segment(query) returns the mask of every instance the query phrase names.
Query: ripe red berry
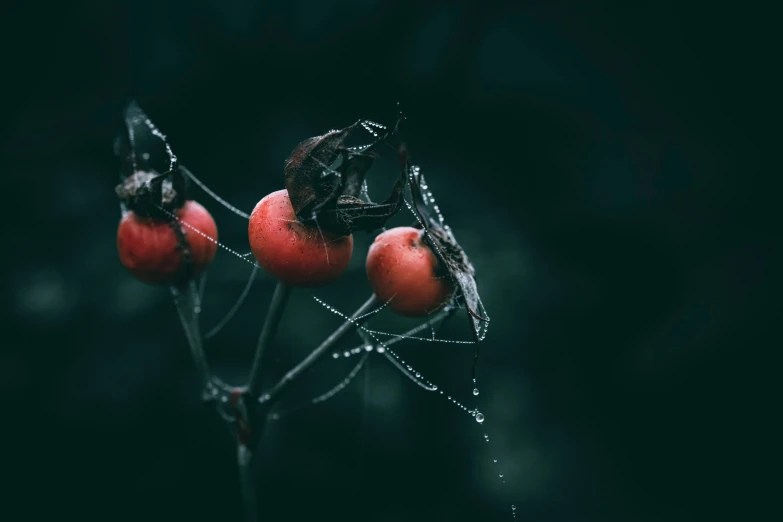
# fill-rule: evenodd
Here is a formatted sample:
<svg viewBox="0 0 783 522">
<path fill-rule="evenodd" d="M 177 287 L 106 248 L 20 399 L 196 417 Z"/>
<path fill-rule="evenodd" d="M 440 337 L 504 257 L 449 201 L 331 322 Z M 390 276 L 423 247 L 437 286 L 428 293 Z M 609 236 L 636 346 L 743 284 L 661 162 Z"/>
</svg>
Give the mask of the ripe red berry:
<svg viewBox="0 0 783 522">
<path fill-rule="evenodd" d="M 297 218 L 292 206 L 286 189 L 271 193 L 259 201 L 250 216 L 248 232 L 251 251 L 262 267 L 279 281 L 292 286 L 307 287 L 315 287 L 324 285 L 334 281 L 342 275 L 350 262 L 353 246 L 352 235 L 337 235 L 300 222 Z"/>
<path fill-rule="evenodd" d="M 443 306 L 450 296 L 453 288 L 451 281 L 445 273 L 441 273 L 437 256 L 423 240 L 424 230 L 408 227 L 396 227 L 388 230 L 377 236 L 369 250 L 366 263 L 367 276 L 375 295 L 382 301 L 389 302 L 388 307 L 398 314 L 411 317 L 425 316 Z"/>
<path fill-rule="evenodd" d="M 189 275 L 194 276 L 201 272 L 214 258 L 217 248 L 217 227 L 212 217 L 204 207 L 195 201 L 187 201 L 175 214 L 183 224 L 150 217 L 143 217 L 132 211 L 126 212 L 120 223 L 117 235 L 117 246 L 121 263 L 139 280 L 154 284 L 170 284 L 180 282 Z M 173 226 L 179 226 L 184 234 L 188 252 L 184 252 Z M 185 257 L 189 255 L 189 267 Z"/>
</svg>

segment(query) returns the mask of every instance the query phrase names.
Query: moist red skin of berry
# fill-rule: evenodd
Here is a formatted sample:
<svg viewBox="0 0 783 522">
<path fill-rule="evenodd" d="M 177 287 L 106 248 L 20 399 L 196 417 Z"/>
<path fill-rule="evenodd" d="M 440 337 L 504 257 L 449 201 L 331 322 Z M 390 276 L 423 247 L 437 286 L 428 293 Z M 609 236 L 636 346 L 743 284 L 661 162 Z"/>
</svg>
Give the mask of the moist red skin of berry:
<svg viewBox="0 0 783 522">
<path fill-rule="evenodd" d="M 189 271 L 176 233 L 169 221 L 141 216 L 129 210 L 122 218 L 117 232 L 117 246 L 121 262 L 132 275 L 141 281 L 152 284 L 172 284 L 182 282 Z M 175 212 L 181 222 L 173 225 L 181 227 L 190 252 L 190 275 L 195 276 L 202 272 L 213 259 L 217 250 L 217 227 L 211 215 L 202 205 L 192 200 L 187 202 Z"/>
<path fill-rule="evenodd" d="M 441 308 L 448 300 L 454 288 L 449 278 L 440 274 L 438 270 L 438 258 L 429 246 L 423 240 L 424 231 L 411 227 L 396 227 L 388 230 L 378 235 L 369 249 L 366 264 L 367 277 L 375 294 L 382 302 L 388 302 L 388 308 L 401 315 L 411 317 L 420 317 L 425 316 Z"/>
<path fill-rule="evenodd" d="M 349 265 L 353 248 L 353 235 L 341 236 L 304 224 L 297 219 L 286 189 L 269 194 L 259 201 L 250 216 L 248 232 L 251 251 L 258 262 L 265 270 L 279 281 L 290 286 L 303 287 L 319 287 L 333 282 L 343 274 Z"/>
</svg>

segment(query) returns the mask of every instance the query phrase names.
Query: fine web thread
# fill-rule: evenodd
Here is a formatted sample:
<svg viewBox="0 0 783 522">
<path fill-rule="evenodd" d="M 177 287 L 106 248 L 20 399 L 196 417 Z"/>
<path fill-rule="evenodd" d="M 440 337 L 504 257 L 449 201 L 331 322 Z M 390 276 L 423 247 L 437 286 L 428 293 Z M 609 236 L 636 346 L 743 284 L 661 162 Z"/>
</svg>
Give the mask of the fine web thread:
<svg viewBox="0 0 783 522">
<path fill-rule="evenodd" d="M 369 328 L 359 323 L 368 317 L 377 314 L 388 306 L 388 301 L 370 312 L 354 319 L 337 310 L 315 296 L 314 298 L 318 303 L 345 320 L 353 322 L 359 334 L 366 341 L 363 345 L 344 352 L 345 357 L 362 354 L 359 361 L 342 380 L 325 392 L 313 398 L 302 407 L 314 406 L 328 401 L 344 390 L 367 365 L 366 364 L 373 352 L 381 354 L 396 368 L 418 386 L 427 391 L 438 392 L 461 410 L 469 414 L 479 423 L 483 422 L 484 416 L 477 409 L 469 409 L 461 403 L 424 377 L 389 347 L 394 344 L 406 340 L 411 340 L 457 344 L 475 344 L 476 340 L 466 341 L 436 338 L 434 323 L 429 320 L 405 333 L 401 334 L 380 331 Z M 242 254 L 211 237 L 166 210 L 160 209 L 189 230 L 200 235 L 240 259 L 253 266 L 253 270 L 244 289 L 235 303 L 223 319 L 209 332 L 204 336 L 205 340 L 217 334 L 230 320 L 241 306 L 250 290 L 259 265 L 252 258 L 252 253 Z M 213 191 L 187 169 L 182 168 L 184 174 L 220 205 L 246 220 L 250 218 L 249 214 L 232 205 Z M 440 223 L 450 236 L 452 230 L 444 223 L 444 218 L 422 176 L 421 181 L 422 194 L 425 204 L 431 205 Z M 170 157 L 172 169 L 177 160 L 164 137 L 150 121 L 145 122 L 156 136 L 163 139 Z M 379 136 L 372 127 L 384 130 L 385 126 L 369 121 L 362 121 L 361 126 L 374 137 Z M 403 198 L 404 203 L 428 235 L 427 229 L 407 199 Z M 484 323 L 479 326 L 478 341 L 484 340 L 489 325 Z M 363 180 L 360 196 L 369 199 L 367 181 Z M 431 331 L 431 338 L 414 335 L 429 328 Z M 326 245 L 317 217 L 313 216 L 322 241 Z M 323 165 L 327 174 L 339 174 L 329 166 Z M 516 505 L 511 505 L 512 515 L 516 519 Z M 133 150 L 132 161 L 135 168 L 136 163 L 135 150 Z M 391 337 L 384 342 L 380 340 L 379 336 Z M 437 242 L 431 241 L 432 246 L 437 250 Z M 134 137 L 131 129 L 130 141 L 134 143 Z M 275 413 L 272 418 L 279 418 L 281 414 Z M 334 358 L 339 358 L 339 353 L 333 353 Z M 350 147 L 354 150 L 361 150 L 361 147 Z M 476 296 L 481 308 L 480 296 Z M 415 172 L 418 173 L 418 167 L 414 165 Z M 488 437 L 485 433 L 484 438 L 489 443 Z M 503 479 L 503 474 L 498 475 Z"/>
<path fill-rule="evenodd" d="M 175 215 L 162 207 L 158 206 L 160 210 L 189 230 L 205 238 L 238 258 L 254 267 L 254 269 L 261 268 L 257 263 L 248 259 L 249 256 L 241 254 L 235 250 L 218 241 Z M 475 341 L 464 341 L 444 339 L 435 339 L 424 337 L 401 336 L 401 334 L 368 329 L 360 325 L 357 327 L 373 336 L 379 335 L 391 337 L 432 342 L 459 344 L 475 344 Z M 381 307 L 363 316 L 364 317 L 377 313 L 389 304 L 385 302 Z M 330 308 L 329 305 L 315 298 L 325 307 Z M 216 333 L 209 332 L 212 336 Z M 379 344 L 383 344 L 379 339 Z M 424 326 L 426 329 L 426 322 Z"/>
<path fill-rule="evenodd" d="M 390 354 L 398 364 L 393 365 L 397 368 L 427 391 L 439 391 L 441 395 L 445 395 L 442 389 L 422 376 L 420 372 L 414 370 L 411 365 L 406 363 L 403 359 L 376 337 L 372 331 L 365 328 L 347 315 L 339 311 L 315 296 L 314 298 L 317 302 L 333 313 L 346 320 L 354 323 L 358 330 L 363 331 L 379 344 L 377 348 L 383 348 L 381 353 Z M 481 415 L 479 422 L 483 422 L 484 416 L 476 409 L 469 409 L 450 395 L 446 395 L 447 399 L 459 408 L 474 417 Z"/>
</svg>

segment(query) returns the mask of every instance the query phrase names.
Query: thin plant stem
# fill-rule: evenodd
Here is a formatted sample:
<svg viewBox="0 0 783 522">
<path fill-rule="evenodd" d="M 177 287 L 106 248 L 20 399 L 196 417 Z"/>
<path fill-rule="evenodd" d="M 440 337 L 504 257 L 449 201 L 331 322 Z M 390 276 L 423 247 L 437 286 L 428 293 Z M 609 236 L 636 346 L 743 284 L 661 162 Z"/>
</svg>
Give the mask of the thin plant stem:
<svg viewBox="0 0 783 522">
<path fill-rule="evenodd" d="M 406 340 L 407 338 L 425 330 L 433 324 L 439 322 L 438 327 L 442 326 L 445 322 L 454 312 L 456 308 L 448 308 L 438 312 L 429 318 L 427 323 L 423 323 L 401 334 L 395 336 L 388 341 L 380 342 L 374 338 L 367 332 L 361 329 L 358 330 L 359 336 L 366 342 L 362 345 L 357 346 L 352 349 L 360 349 L 365 347 L 368 343 L 373 345 L 377 344 L 384 347 L 388 347 L 402 341 Z"/>
<path fill-rule="evenodd" d="M 238 441 L 237 448 L 237 457 L 240 485 L 243 501 L 246 522 L 257 522 L 257 514 L 255 492 L 253 486 L 254 482 L 252 479 L 250 466 L 252 454 L 248 447 L 244 444 Z"/>
<path fill-rule="evenodd" d="M 258 265 L 254 264 L 247 282 L 242 292 L 237 300 L 231 308 L 226 314 L 209 332 L 204 335 L 204 339 L 208 340 L 220 332 L 225 325 L 232 319 L 242 305 L 244 301 L 249 293 L 254 281 L 258 269 Z"/>
<path fill-rule="evenodd" d="M 250 396 L 256 396 L 260 386 L 261 372 L 261 368 L 265 351 L 275 335 L 291 292 L 292 287 L 280 282 L 278 282 L 271 300 L 270 306 L 260 335 L 251 369 L 247 386 L 247 391 Z"/>
<path fill-rule="evenodd" d="M 300 375 L 307 370 L 314 364 L 334 345 L 339 341 L 350 331 L 361 323 L 363 319 L 357 320 L 356 318 L 365 315 L 379 303 L 377 297 L 373 294 L 359 309 L 336 330 L 316 348 L 303 360 L 283 376 L 281 380 L 268 392 L 262 396 L 261 401 L 265 403 L 268 409 L 278 399 L 282 391 Z"/>
<path fill-rule="evenodd" d="M 285 388 L 320 359 L 335 344 L 354 328 L 367 319 L 367 313 L 379 303 L 375 295 L 372 295 L 361 307 L 310 354 L 280 380 L 264 398 L 263 406 L 252 426 L 256 441 L 260 441 L 270 409 Z M 260 383 L 260 370 L 266 348 L 273 338 L 290 294 L 291 287 L 278 282 L 271 302 L 258 344 L 246 391 L 240 401 L 249 398 L 255 401 Z M 243 442 L 238 441 L 237 452 L 240 483 L 247 522 L 256 522 L 256 502 L 251 469 L 251 451 Z M 248 403 L 242 403 L 242 409 L 246 414 Z"/>
<path fill-rule="evenodd" d="M 194 281 L 185 288 L 178 288 L 172 285 L 171 290 L 174 301 L 199 377 L 202 390 L 202 396 L 205 400 L 212 397 L 211 391 L 213 387 L 209 367 L 203 349 L 198 321 L 199 307 L 198 291 Z"/>
<path fill-rule="evenodd" d="M 207 280 L 207 271 L 204 271 L 200 277 L 199 279 L 198 288 L 198 293 L 199 301 L 202 301 L 203 299 L 204 294 Z"/>
</svg>

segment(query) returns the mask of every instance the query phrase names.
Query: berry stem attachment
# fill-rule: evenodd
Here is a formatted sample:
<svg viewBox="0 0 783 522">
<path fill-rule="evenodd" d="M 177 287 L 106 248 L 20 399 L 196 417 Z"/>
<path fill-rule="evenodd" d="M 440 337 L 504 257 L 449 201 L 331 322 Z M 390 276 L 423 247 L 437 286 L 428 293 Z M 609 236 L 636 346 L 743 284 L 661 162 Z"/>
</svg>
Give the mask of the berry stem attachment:
<svg viewBox="0 0 783 522">
<path fill-rule="evenodd" d="M 304 359 L 284 375 L 280 381 L 266 393 L 262 397 L 261 402 L 265 403 L 267 409 L 271 408 L 272 404 L 277 400 L 284 389 L 299 376 L 312 366 L 351 330 L 361 324 L 367 317 L 357 320 L 357 318 L 365 315 L 380 303 L 374 293 L 360 308 L 356 310 L 350 318 L 345 320 L 343 324 L 328 337 Z"/>
<path fill-rule="evenodd" d="M 200 311 L 200 301 L 197 287 L 194 281 L 190 281 L 185 287 L 171 286 L 171 291 L 178 314 L 197 370 L 202 388 L 202 399 L 206 401 L 215 397 L 215 390 L 206 358 L 204 353 L 198 319 Z"/>
<path fill-rule="evenodd" d="M 260 371 L 264 354 L 268 345 L 273 339 L 277 331 L 282 316 L 291 293 L 292 287 L 282 282 L 278 282 L 272 297 L 263 327 L 260 335 L 251 369 L 247 387 L 247 393 L 251 396 L 257 396 L 261 375 Z"/>
</svg>

